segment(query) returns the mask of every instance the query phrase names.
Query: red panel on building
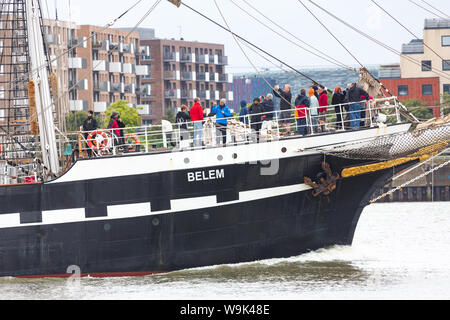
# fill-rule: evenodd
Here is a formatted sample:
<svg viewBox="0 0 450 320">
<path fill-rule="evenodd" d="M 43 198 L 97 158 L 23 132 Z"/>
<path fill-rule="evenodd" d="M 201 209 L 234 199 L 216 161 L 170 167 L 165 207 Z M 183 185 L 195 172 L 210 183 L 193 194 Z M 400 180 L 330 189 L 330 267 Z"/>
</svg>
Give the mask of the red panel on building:
<svg viewBox="0 0 450 320">
<path fill-rule="evenodd" d="M 439 117 L 440 93 L 440 83 L 438 77 L 431 77 L 427 78 L 408 78 L 386 79 L 380 79 L 381 83 L 389 90 L 392 95 L 397 96 L 400 101 L 404 101 L 412 99 L 416 99 L 422 101 L 423 104 L 433 107 L 433 115 Z"/>
</svg>

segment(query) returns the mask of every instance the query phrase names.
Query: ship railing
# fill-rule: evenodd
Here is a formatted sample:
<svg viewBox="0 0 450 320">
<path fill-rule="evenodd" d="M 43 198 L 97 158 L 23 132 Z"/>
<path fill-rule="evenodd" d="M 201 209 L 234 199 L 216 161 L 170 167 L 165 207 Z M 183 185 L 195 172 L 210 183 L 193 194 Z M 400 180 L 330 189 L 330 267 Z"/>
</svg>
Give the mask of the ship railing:
<svg viewBox="0 0 450 320">
<path fill-rule="evenodd" d="M 283 139 L 287 139 L 301 135 L 315 135 L 335 133 L 378 126 L 382 123 L 386 125 L 402 122 L 396 97 L 359 102 L 361 110 L 354 111 L 354 103 L 348 103 L 327 106 L 327 113 L 322 115 L 307 111 L 306 117 L 299 117 L 296 113 L 297 108 L 288 110 L 258 113 L 241 116 L 235 113 L 231 118 L 226 118 L 227 126 L 219 126 L 220 119 L 211 116 L 200 122 L 171 123 L 165 120 L 159 125 L 124 128 L 122 138 L 117 133 L 117 129 L 102 129 L 101 134 L 91 135 L 92 132 L 85 132 L 81 131 L 66 135 L 78 157 L 98 157 L 110 155 L 120 155 L 132 153 L 152 153 L 150 152 L 193 150 L 214 147 L 266 142 Z M 359 112 L 361 117 L 356 116 Z"/>
</svg>

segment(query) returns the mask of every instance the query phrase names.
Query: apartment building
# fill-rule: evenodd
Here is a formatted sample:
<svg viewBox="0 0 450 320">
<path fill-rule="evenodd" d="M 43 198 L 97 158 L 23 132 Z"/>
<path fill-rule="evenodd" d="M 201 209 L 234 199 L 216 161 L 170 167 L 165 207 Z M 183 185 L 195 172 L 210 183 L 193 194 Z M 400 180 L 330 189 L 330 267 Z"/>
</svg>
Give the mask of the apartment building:
<svg viewBox="0 0 450 320">
<path fill-rule="evenodd" d="M 151 76 L 143 76 L 141 88 L 141 104 L 149 107 L 149 114 L 143 116 L 143 123 L 150 124 L 165 116 L 169 110 L 175 113 L 182 104 L 192 106 L 196 97 L 200 98 L 203 107 L 210 108 L 218 103 L 223 98 L 229 101 L 233 101 L 233 92 L 227 89 L 227 84 L 233 83 L 233 76 L 227 73 L 228 58 L 225 54 L 224 45 L 217 44 L 183 41 L 185 40 L 147 39 L 141 38 L 141 50 L 146 53 L 141 55 L 139 63 L 148 66 L 151 70 Z"/>
<path fill-rule="evenodd" d="M 59 58 L 52 63 L 58 74 L 61 93 L 65 101 L 60 102 L 65 106 L 64 112 L 93 110 L 98 113 L 104 112 L 110 104 L 118 100 L 127 100 L 129 104 L 137 109 L 139 113 L 145 112 L 145 108 L 139 106 L 140 100 L 139 92 L 140 84 L 140 76 L 149 76 L 149 66 L 138 66 L 138 57 L 140 53 L 139 34 L 116 29 L 106 29 L 102 27 L 87 25 L 79 26 L 60 21 L 44 20 L 44 29 L 51 59 Z"/>
<path fill-rule="evenodd" d="M 402 54 L 400 62 L 401 78 L 428 78 L 439 77 L 439 86 L 432 89 L 438 91 L 439 94 L 450 93 L 450 21 L 446 20 L 430 19 L 426 19 L 424 27 L 423 39 L 415 39 L 408 43 L 402 46 Z M 411 58 L 420 62 L 419 64 L 413 62 L 407 58 Z M 433 72 L 435 68 L 440 74 Z"/>
</svg>

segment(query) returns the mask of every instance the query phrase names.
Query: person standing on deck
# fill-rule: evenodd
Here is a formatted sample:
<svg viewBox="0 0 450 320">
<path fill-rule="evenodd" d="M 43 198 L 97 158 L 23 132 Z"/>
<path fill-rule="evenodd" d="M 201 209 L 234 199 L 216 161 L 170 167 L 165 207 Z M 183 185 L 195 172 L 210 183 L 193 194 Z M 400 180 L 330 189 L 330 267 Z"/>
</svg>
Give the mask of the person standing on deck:
<svg viewBox="0 0 450 320">
<path fill-rule="evenodd" d="M 203 109 L 200 103 L 200 98 L 195 98 L 194 101 L 194 105 L 191 107 L 190 112 L 190 117 L 193 123 L 194 127 L 194 147 L 202 147 L 203 129 L 204 114 Z"/>
<path fill-rule="evenodd" d="M 295 103 L 296 109 L 295 113 L 296 115 L 295 116 L 297 124 L 297 128 L 298 134 L 303 136 L 307 135 L 308 131 L 308 127 L 307 122 L 308 112 L 310 105 L 310 100 L 306 95 L 306 90 L 301 88 L 300 95 L 296 97 Z"/>
<path fill-rule="evenodd" d="M 345 96 L 341 87 L 336 87 L 334 91 L 334 92 L 332 100 L 332 105 L 334 105 L 336 115 L 337 115 L 336 129 L 344 129 L 342 123 L 343 125 L 344 113 L 344 108 L 343 104 L 345 100 Z"/>
<path fill-rule="evenodd" d="M 223 144 L 225 145 L 227 141 L 227 128 L 228 122 L 227 118 L 232 117 L 232 116 L 231 112 L 229 108 L 226 104 L 226 99 L 221 99 L 219 105 L 218 105 L 214 107 L 213 106 L 212 113 L 216 115 L 216 125 L 218 129 L 219 133 L 222 137 Z"/>
<path fill-rule="evenodd" d="M 188 124 L 191 120 L 191 117 L 188 115 L 187 110 L 188 112 L 188 108 L 185 104 L 181 106 L 181 111 L 177 113 L 176 118 L 176 122 L 180 131 L 180 141 L 190 140 L 189 139 L 189 131 Z"/>
<path fill-rule="evenodd" d="M 322 133 L 327 131 L 327 116 L 328 97 L 327 92 L 323 86 L 319 86 L 318 93 L 319 91 L 319 105 L 320 107 L 318 111 L 319 113 L 319 121 Z"/>
<path fill-rule="evenodd" d="M 251 117 L 251 124 L 252 130 L 256 131 L 257 142 L 259 142 L 260 130 L 261 132 L 262 125 L 264 108 L 260 102 L 260 98 L 255 98 L 252 105 L 249 110 Z"/>
<path fill-rule="evenodd" d="M 291 86 L 287 83 L 282 91 L 278 85 L 274 86 L 273 94 L 277 97 L 281 99 L 280 104 L 280 111 L 281 111 L 280 115 L 279 122 L 284 129 L 287 135 L 291 135 L 290 128 L 290 124 L 292 116 L 292 99 Z"/>
<path fill-rule="evenodd" d="M 264 116 L 263 114 L 263 120 L 268 121 L 272 121 L 274 116 L 274 108 L 273 95 L 271 94 L 267 94 L 266 98 L 262 104 L 261 102 L 261 106 L 263 107 Z"/>
<path fill-rule="evenodd" d="M 249 119 L 248 117 L 249 111 L 247 107 L 247 101 L 243 100 L 240 102 L 241 108 L 239 116 L 239 121 L 247 125 L 249 124 Z"/>
<path fill-rule="evenodd" d="M 111 116 L 107 129 L 109 129 L 113 136 L 113 145 L 116 145 L 115 141 L 119 139 L 120 135 L 120 128 L 118 122 L 119 113 L 115 111 L 114 111 Z"/>
<path fill-rule="evenodd" d="M 94 113 L 93 111 L 88 111 L 88 118 L 85 119 L 83 123 L 83 126 L 84 136 L 87 142 L 87 140 L 89 135 L 91 131 L 94 131 L 98 129 L 98 125 L 96 119 L 93 117 Z M 89 158 L 93 157 L 92 156 L 92 151 L 90 147 L 86 144 L 87 146 L 87 153 Z"/>
<path fill-rule="evenodd" d="M 309 91 L 308 95 L 310 100 L 310 114 L 312 131 L 311 134 L 317 133 L 319 132 L 318 123 L 318 118 L 319 114 L 318 112 L 320 105 L 319 107 L 319 102 L 316 96 L 316 92 L 312 87 Z"/>
<path fill-rule="evenodd" d="M 369 96 L 367 92 L 358 87 L 356 83 L 353 83 L 351 87 L 347 92 L 345 99 L 345 103 L 346 102 L 350 103 L 350 125 L 352 129 L 359 129 L 361 122 L 361 101 L 365 99 L 365 100 L 369 100 Z M 363 96 L 365 98 L 360 98 Z"/>
</svg>

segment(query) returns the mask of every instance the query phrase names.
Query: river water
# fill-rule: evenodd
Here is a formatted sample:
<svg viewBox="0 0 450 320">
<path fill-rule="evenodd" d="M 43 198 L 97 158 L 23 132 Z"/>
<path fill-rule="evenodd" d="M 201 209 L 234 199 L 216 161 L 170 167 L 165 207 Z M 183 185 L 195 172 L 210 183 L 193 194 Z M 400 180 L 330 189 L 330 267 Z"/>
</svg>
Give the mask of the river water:
<svg viewBox="0 0 450 320">
<path fill-rule="evenodd" d="M 8 300 L 23 299 L 40 299 L 95 300 L 99 299 L 202 300 L 316 300 L 355 299 L 359 300 L 376 299 L 450 299 L 450 202 L 434 203 L 405 203 L 375 204 L 366 208 L 362 214 L 352 246 L 337 246 L 286 259 L 276 259 L 244 264 L 209 267 L 144 277 L 114 278 L 85 278 L 77 280 L 57 279 L 45 279 L 31 280 L 6 278 L 0 279 L 0 299 Z"/>
</svg>

